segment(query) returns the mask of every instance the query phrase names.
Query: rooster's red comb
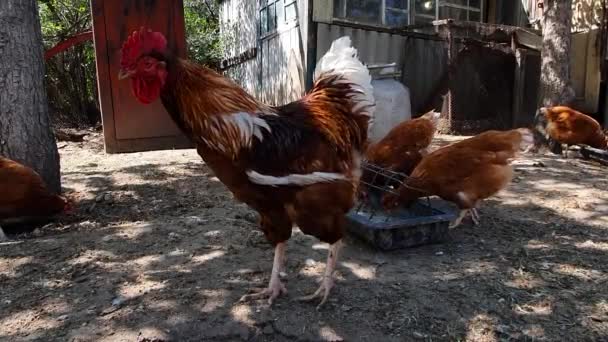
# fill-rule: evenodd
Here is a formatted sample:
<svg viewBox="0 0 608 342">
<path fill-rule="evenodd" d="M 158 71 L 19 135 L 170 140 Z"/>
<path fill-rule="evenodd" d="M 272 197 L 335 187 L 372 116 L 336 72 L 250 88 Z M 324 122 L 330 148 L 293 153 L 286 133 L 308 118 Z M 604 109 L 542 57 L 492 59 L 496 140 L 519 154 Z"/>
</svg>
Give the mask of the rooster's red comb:
<svg viewBox="0 0 608 342">
<path fill-rule="evenodd" d="M 134 31 L 123 44 L 121 51 L 121 68 L 127 68 L 134 64 L 141 55 L 148 53 L 154 50 L 161 52 L 165 50 L 167 46 L 167 41 L 163 34 L 159 32 L 153 32 L 152 30 L 141 27 L 139 31 Z"/>
</svg>

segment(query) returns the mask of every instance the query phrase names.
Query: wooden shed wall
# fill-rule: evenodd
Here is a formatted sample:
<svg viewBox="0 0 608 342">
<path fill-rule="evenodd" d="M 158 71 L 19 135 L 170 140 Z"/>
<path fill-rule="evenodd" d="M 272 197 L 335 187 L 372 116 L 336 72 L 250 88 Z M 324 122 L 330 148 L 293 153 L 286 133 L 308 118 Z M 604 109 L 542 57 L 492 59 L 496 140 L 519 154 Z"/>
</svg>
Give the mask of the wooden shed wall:
<svg viewBox="0 0 608 342">
<path fill-rule="evenodd" d="M 601 76 L 600 45 L 598 40 L 600 37 L 599 30 L 592 30 L 592 31 L 577 33 L 572 35 L 572 50 L 570 58 L 571 72 L 571 79 L 576 98 L 575 103 L 576 108 L 587 113 L 595 113 L 598 111 L 599 103 Z"/>
<path fill-rule="evenodd" d="M 257 48 L 258 30 L 257 7 L 257 1 L 245 0 L 227 0 L 221 2 L 220 13 L 220 33 L 225 50 L 224 57 L 228 58 L 236 56 L 252 48 Z M 235 80 L 251 94 L 258 97 L 260 93 L 259 84 L 259 66 L 257 57 L 234 66 L 225 72 L 225 75 Z"/>
<path fill-rule="evenodd" d="M 307 22 L 308 0 L 297 0 L 298 17 L 296 21 L 286 22 L 279 20 L 279 24 L 276 32 L 261 37 L 259 30 L 259 10 L 258 1 L 250 0 L 226 0 L 221 3 L 220 22 L 221 33 L 226 46 L 225 58 L 229 58 L 255 47 L 257 54 L 256 58 L 230 68 L 224 74 L 233 79 L 243 86 L 246 90 L 264 102 L 274 105 L 280 105 L 300 98 L 305 90 L 306 58 L 306 36 Z"/>
</svg>

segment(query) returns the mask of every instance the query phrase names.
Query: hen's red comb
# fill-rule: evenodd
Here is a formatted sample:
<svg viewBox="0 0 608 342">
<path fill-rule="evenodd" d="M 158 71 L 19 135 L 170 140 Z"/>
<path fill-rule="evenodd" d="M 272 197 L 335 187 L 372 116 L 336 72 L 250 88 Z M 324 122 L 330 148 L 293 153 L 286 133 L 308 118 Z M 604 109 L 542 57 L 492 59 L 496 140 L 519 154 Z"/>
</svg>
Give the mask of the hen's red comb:
<svg viewBox="0 0 608 342">
<path fill-rule="evenodd" d="M 127 68 L 136 62 L 139 57 L 143 54 L 148 53 L 154 50 L 161 52 L 165 50 L 167 46 L 167 41 L 163 34 L 159 32 L 153 32 L 152 30 L 141 27 L 139 31 L 134 31 L 123 44 L 121 51 L 121 67 Z"/>
</svg>

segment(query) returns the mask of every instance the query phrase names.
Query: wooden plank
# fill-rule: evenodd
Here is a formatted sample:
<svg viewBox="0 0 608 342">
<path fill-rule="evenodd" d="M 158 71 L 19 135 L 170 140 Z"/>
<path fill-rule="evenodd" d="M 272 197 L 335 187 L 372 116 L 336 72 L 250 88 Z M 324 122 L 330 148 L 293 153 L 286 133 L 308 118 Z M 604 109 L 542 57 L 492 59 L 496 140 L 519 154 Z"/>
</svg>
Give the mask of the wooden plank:
<svg viewBox="0 0 608 342">
<path fill-rule="evenodd" d="M 143 25 L 149 27 L 166 35 L 170 49 L 177 52 L 180 56 L 185 56 L 183 49 L 185 41 L 178 42 L 176 38 L 180 29 L 175 11 L 175 2 L 165 0 L 151 3 L 139 0 L 126 1 L 106 0 L 104 8 L 105 18 L 114 18 L 114 24 L 106 26 L 107 30 L 109 66 L 115 110 L 116 139 L 140 139 L 144 138 L 174 136 L 181 134 L 179 130 L 169 117 L 159 100 L 145 106 L 139 103 L 132 94 L 131 84 L 127 82 L 120 82 L 117 78 L 119 69 L 120 49 L 123 41 L 127 38 L 129 34 Z"/>
<path fill-rule="evenodd" d="M 96 67 L 99 96 L 100 108 L 102 115 L 102 121 L 106 153 L 112 153 L 117 151 L 116 137 L 114 119 L 114 112 L 112 94 L 110 90 L 112 85 L 109 75 L 108 54 L 106 31 L 106 26 L 104 14 L 104 0 L 91 0 L 92 20 L 93 18 L 94 45 L 96 56 Z"/>
<path fill-rule="evenodd" d="M 599 49 L 599 43 L 596 39 L 600 39 L 599 30 L 592 30 L 587 35 L 587 58 L 585 62 L 586 67 L 585 78 L 585 93 L 584 95 L 585 99 L 584 110 L 590 113 L 596 113 L 598 110 L 599 104 L 601 77 L 601 64 L 600 60 L 601 56 Z"/>
<path fill-rule="evenodd" d="M 182 135 L 177 136 L 158 137 L 139 139 L 123 139 L 117 140 L 113 146 L 114 150 L 107 151 L 107 153 L 124 153 L 159 150 L 192 148 L 194 146 L 189 139 Z"/>
<path fill-rule="evenodd" d="M 572 34 L 572 52 L 570 61 L 571 69 L 571 78 L 576 97 L 575 104 L 578 109 L 584 112 L 592 114 L 597 112 L 599 103 L 599 92 L 601 79 L 600 64 L 600 55 L 597 47 L 596 40 L 598 37 L 598 30 L 594 30 L 589 32 Z"/>
<path fill-rule="evenodd" d="M 177 148 L 191 145 L 172 121 L 159 100 L 151 105 L 141 105 L 133 96 L 129 82 L 120 82 L 117 78 L 122 43 L 130 33 L 142 26 L 146 26 L 164 33 L 168 39 L 169 47 L 179 56 L 186 56 L 185 30 L 182 1 L 163 0 L 159 1 L 131 0 L 127 1 L 109 0 L 92 0 L 93 26 L 100 102 L 102 114 L 106 152 L 111 153 L 137 151 L 164 148 Z"/>
</svg>

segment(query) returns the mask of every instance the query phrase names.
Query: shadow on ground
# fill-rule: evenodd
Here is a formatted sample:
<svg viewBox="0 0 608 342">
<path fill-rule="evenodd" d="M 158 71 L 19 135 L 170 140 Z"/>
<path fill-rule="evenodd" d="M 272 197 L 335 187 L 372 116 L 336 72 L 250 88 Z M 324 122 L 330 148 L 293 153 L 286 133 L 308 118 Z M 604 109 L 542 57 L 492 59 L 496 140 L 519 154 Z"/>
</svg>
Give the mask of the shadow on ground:
<svg viewBox="0 0 608 342">
<path fill-rule="evenodd" d="M 266 286 L 272 262 L 272 250 L 256 227 L 256 214 L 233 201 L 232 197 L 201 163 L 164 161 L 104 170 L 97 164 L 64 171 L 65 187 L 81 195 L 80 212 L 39 237 L 27 237 L 0 245 L 0 339 L 13 340 L 67 341 L 136 340 L 137 336 L 177 341 L 224 340 L 268 341 L 321 340 L 375 341 L 432 340 L 459 340 L 491 341 L 500 339 L 597 340 L 608 337 L 608 225 L 597 224 L 606 218 L 608 202 L 605 170 L 579 162 L 574 167 L 552 157 L 539 157 L 535 161 L 519 163 L 516 182 L 500 197 L 489 200 L 481 207 L 482 225 L 476 228 L 468 224 L 452 231 L 448 242 L 388 253 L 376 251 L 348 236 L 339 268 L 337 285 L 328 304 L 319 312 L 313 304 L 297 303 L 291 299 L 315 290 L 324 266 L 327 246 L 296 232 L 288 244 L 288 293 L 269 310 L 264 302 L 238 303 L 237 299 L 251 288 Z M 601 190 L 577 208 L 552 207 L 551 199 L 572 197 L 588 188 Z M 579 212 L 588 216 L 585 220 L 570 218 Z M 534 166 L 540 159 L 546 167 Z"/>
</svg>

